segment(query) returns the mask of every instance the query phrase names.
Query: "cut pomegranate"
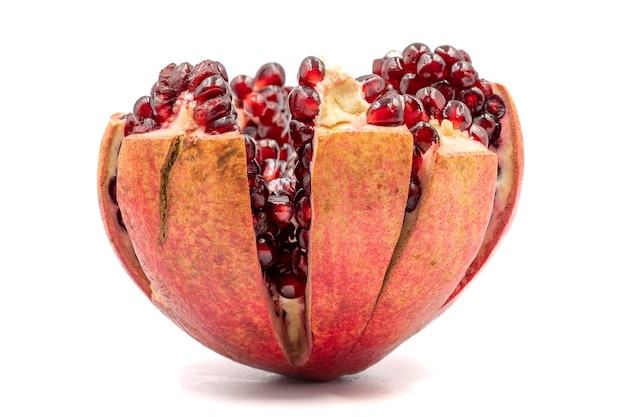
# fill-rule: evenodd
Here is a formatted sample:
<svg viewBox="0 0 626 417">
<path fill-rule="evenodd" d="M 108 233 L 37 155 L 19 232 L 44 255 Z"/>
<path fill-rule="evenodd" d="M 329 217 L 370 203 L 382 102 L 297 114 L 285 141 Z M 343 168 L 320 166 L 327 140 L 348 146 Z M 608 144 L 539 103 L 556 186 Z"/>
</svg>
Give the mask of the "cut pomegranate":
<svg viewBox="0 0 626 417">
<path fill-rule="evenodd" d="M 102 141 L 98 176 L 101 213 L 113 247 L 133 280 L 161 311 L 200 342 L 223 355 L 252 366 L 302 378 L 323 380 L 367 369 L 443 312 L 480 270 L 511 222 L 519 194 L 523 159 L 520 127 L 515 108 L 505 87 L 480 78 L 467 52 L 444 44 L 432 50 L 423 43 L 411 43 L 400 52 L 394 50 L 372 61 L 372 73 L 353 78 L 312 55 L 302 59 L 293 86 L 287 85 L 284 67 L 274 61 L 259 67 L 254 76 L 240 74 L 229 80 L 225 67 L 217 60 L 167 65 L 160 72 L 150 94 L 137 99 L 130 113 L 113 116 Z"/>
</svg>

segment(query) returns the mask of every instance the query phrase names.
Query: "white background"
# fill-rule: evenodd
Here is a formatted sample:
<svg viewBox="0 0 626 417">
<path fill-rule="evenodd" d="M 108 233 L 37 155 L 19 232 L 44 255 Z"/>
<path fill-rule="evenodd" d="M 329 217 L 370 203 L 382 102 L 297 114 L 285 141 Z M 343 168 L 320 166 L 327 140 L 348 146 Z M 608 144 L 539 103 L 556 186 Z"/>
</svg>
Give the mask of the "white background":
<svg viewBox="0 0 626 417">
<path fill-rule="evenodd" d="M 0 233 L 0 416 L 220 415 L 221 411 L 247 411 L 256 416 L 295 412 L 301 415 L 376 412 L 430 416 L 480 415 L 485 416 L 626 415 L 625 269 L 624 176 L 626 141 L 624 130 L 624 25 L 607 1 L 533 5 L 525 2 L 429 2 L 409 1 L 344 4 L 338 1 L 290 2 L 171 2 L 153 1 L 140 7 L 124 2 L 18 2 L 0 6 L 0 138 L 1 142 Z M 130 110 L 136 98 L 148 92 L 160 68 L 170 62 L 220 60 L 231 74 L 252 73 L 263 63 L 275 59 L 285 64 L 291 83 L 301 58 L 312 53 L 342 64 L 356 76 L 369 72 L 372 59 L 418 40 L 434 46 L 449 43 L 469 51 L 482 77 L 507 84 L 517 103 L 526 144 L 526 177 L 516 222 L 494 258 L 450 311 L 377 365 L 360 374 L 325 384 L 302 383 L 238 365 L 205 349 L 164 318 L 140 293 L 117 262 L 100 223 L 95 186 L 98 143 L 110 113 Z"/>
</svg>

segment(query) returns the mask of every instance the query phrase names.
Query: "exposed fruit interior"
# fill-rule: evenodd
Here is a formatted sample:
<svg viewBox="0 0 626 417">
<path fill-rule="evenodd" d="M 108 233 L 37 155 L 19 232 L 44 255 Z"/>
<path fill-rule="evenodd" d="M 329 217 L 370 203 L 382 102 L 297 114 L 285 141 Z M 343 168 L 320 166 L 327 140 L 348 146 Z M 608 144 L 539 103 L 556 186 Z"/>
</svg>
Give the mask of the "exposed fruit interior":
<svg viewBox="0 0 626 417">
<path fill-rule="evenodd" d="M 272 320 L 281 347 L 290 363 L 297 366 L 307 362 L 311 349 L 309 260 L 311 255 L 310 234 L 317 215 L 313 210 L 312 174 L 316 166 L 318 140 L 334 132 L 403 131 L 413 139 L 407 149 L 411 170 L 405 175 L 403 211 L 413 213 L 419 204 L 423 188 L 429 180 L 430 159 L 434 149 L 443 146 L 468 150 L 486 148 L 498 152 L 502 128 L 500 121 L 507 112 L 505 101 L 491 83 L 479 77 L 467 53 L 447 45 L 431 50 L 424 44 L 414 43 L 399 51 L 391 52 L 373 62 L 372 72 L 354 79 L 339 70 L 327 68 L 320 58 L 308 56 L 300 64 L 295 87 L 287 85 L 284 68 L 279 63 L 269 63 L 260 67 L 254 76 L 238 75 L 230 80 L 223 65 L 209 59 L 198 64 L 171 64 L 162 69 L 151 93 L 138 99 L 131 112 L 124 116 L 124 135 L 133 140 L 154 132 L 166 137 L 169 132 L 195 133 L 199 138 L 210 138 L 230 132 L 241 132 L 245 141 L 246 161 L 251 210 L 250 215 L 256 239 L 257 255 L 267 291 Z M 115 164 L 113 161 L 108 190 L 111 206 L 117 206 Z M 160 191 L 163 239 L 168 208 L 167 189 Z M 363 165 L 361 169 L 363 178 L 386 167 Z M 175 163 L 180 143 L 173 139 L 169 157 Z M 380 152 L 395 152 L 398 148 L 380 146 Z M 119 228 L 124 228 L 124 219 L 118 213 Z M 358 153 L 359 142 L 349 144 Z M 162 184 L 166 184 L 167 167 Z"/>
</svg>

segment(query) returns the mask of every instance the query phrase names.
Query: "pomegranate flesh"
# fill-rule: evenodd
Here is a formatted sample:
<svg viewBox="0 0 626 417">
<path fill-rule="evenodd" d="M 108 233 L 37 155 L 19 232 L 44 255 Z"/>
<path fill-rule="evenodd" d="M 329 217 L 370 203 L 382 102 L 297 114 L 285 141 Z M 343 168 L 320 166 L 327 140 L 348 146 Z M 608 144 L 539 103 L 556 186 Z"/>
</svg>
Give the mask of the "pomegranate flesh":
<svg viewBox="0 0 626 417">
<path fill-rule="evenodd" d="M 150 94 L 139 98 L 129 113 L 113 114 L 102 138 L 98 170 L 98 193 L 102 219 L 115 253 L 135 283 L 166 316 L 205 346 L 229 358 L 251 366 L 299 378 L 325 380 L 362 371 L 378 361 L 445 311 L 484 265 L 511 223 L 519 196 L 523 169 L 522 137 L 515 106 L 505 86 L 481 78 L 467 53 L 445 44 L 432 50 L 421 43 L 410 44 L 401 52 L 393 51 L 373 60 L 371 72 L 355 78 L 311 55 L 302 60 L 292 86 L 287 84 L 284 67 L 274 61 L 259 67 L 254 76 L 242 74 L 231 79 L 219 61 L 206 60 L 196 64 L 169 64 L 161 70 Z"/>
</svg>

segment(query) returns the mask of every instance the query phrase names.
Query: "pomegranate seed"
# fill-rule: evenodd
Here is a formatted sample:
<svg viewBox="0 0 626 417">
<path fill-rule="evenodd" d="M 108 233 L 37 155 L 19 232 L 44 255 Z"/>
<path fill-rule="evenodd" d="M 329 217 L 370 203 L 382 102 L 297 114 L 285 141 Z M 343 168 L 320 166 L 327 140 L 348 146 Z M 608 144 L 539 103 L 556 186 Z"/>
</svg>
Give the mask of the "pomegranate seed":
<svg viewBox="0 0 626 417">
<path fill-rule="evenodd" d="M 404 123 L 404 111 L 402 101 L 399 95 L 394 91 L 388 91 L 375 100 L 367 111 L 366 116 L 367 123 L 382 126 L 397 126 Z"/>
<path fill-rule="evenodd" d="M 158 128 L 158 124 L 157 123 L 154 119 L 150 118 L 146 118 L 134 127 L 132 133 L 140 134 L 141 133 L 146 133 L 157 129 Z"/>
<path fill-rule="evenodd" d="M 381 74 L 382 67 L 384 60 L 384 58 L 376 58 L 378 59 L 374 59 L 372 63 L 372 73 L 373 73 L 380 76 Z"/>
<path fill-rule="evenodd" d="M 455 62 L 462 60 L 462 56 L 457 49 L 450 45 L 442 45 L 435 48 L 434 52 L 436 53 L 445 61 L 447 69 L 450 69 Z"/>
<path fill-rule="evenodd" d="M 153 113 L 152 108 L 150 104 L 150 96 L 141 96 L 135 103 L 133 109 L 133 114 L 136 120 L 140 122 L 147 118 L 153 118 Z"/>
<path fill-rule="evenodd" d="M 115 175 L 110 178 L 108 186 L 108 193 L 109 197 L 113 203 L 113 204 L 118 205 L 117 196 L 117 190 L 116 185 L 117 179 L 116 175 Z"/>
<path fill-rule="evenodd" d="M 407 212 L 412 212 L 417 206 L 419 199 L 421 195 L 421 187 L 418 178 L 411 178 L 409 186 L 408 196 L 406 205 L 405 210 Z"/>
<path fill-rule="evenodd" d="M 445 75 L 446 64 L 442 57 L 433 52 L 426 52 L 419 57 L 416 68 L 416 73 L 419 78 L 425 82 L 432 83 L 444 79 Z"/>
<path fill-rule="evenodd" d="M 402 52 L 402 56 L 404 67 L 408 70 L 414 71 L 416 67 L 418 59 L 423 53 L 430 52 L 430 48 L 426 45 L 422 43 L 410 43 Z"/>
<path fill-rule="evenodd" d="M 407 73 L 401 78 L 400 84 L 399 91 L 404 94 L 413 94 L 421 88 L 429 85 L 428 83 L 418 77 L 417 74 L 411 73 Z"/>
<path fill-rule="evenodd" d="M 255 232 L 255 236 L 259 237 L 264 234 L 268 234 L 272 236 L 279 231 L 278 227 L 274 223 L 270 221 L 266 213 L 262 211 L 259 211 L 253 214 L 253 225 Z"/>
<path fill-rule="evenodd" d="M 299 147 L 297 152 L 299 160 L 303 168 L 310 170 L 310 164 L 312 157 L 313 153 L 312 148 L 312 143 L 309 142 Z"/>
<path fill-rule="evenodd" d="M 441 92 L 447 101 L 455 99 L 457 94 L 456 90 L 448 81 L 444 80 L 431 84 L 433 88 L 435 88 Z"/>
<path fill-rule="evenodd" d="M 470 55 L 464 50 L 462 49 L 458 49 L 458 51 L 462 58 L 461 59 L 463 60 L 472 63 Z"/>
<path fill-rule="evenodd" d="M 243 108 L 245 113 L 254 120 L 258 121 L 264 113 L 268 107 L 268 103 L 265 97 L 257 92 L 252 92 L 246 96 L 243 102 Z"/>
<path fill-rule="evenodd" d="M 256 141 L 256 158 L 257 162 L 261 163 L 267 159 L 278 159 L 280 151 L 280 147 L 275 139 L 261 139 Z"/>
<path fill-rule="evenodd" d="M 479 125 L 485 129 L 488 135 L 489 139 L 489 144 L 493 144 L 499 137 L 501 128 L 499 121 L 493 115 L 489 113 L 483 113 L 473 118 L 473 123 Z"/>
<path fill-rule="evenodd" d="M 220 96 L 226 95 L 228 92 L 228 85 L 222 77 L 218 75 L 213 75 L 204 79 L 197 87 L 194 92 L 194 96 L 198 102 L 204 101 L 210 99 Z"/>
<path fill-rule="evenodd" d="M 305 283 L 301 280 L 293 273 L 288 273 L 280 274 L 276 280 L 275 278 L 276 289 L 279 294 L 284 298 L 293 299 L 299 298 L 304 296 L 305 292 Z"/>
<path fill-rule="evenodd" d="M 392 56 L 384 60 L 381 70 L 381 77 L 389 84 L 394 88 L 399 89 L 401 79 L 405 72 L 401 56 Z"/>
<path fill-rule="evenodd" d="M 312 120 L 319 113 L 320 98 L 317 92 L 313 88 L 306 86 L 295 86 L 289 95 L 289 109 L 293 118 L 302 121 Z"/>
<path fill-rule="evenodd" d="M 258 174 L 260 174 L 261 170 L 260 166 L 257 162 L 257 161 L 253 159 L 252 161 L 248 162 L 247 167 L 247 174 L 249 178 Z"/>
<path fill-rule="evenodd" d="M 264 180 L 268 182 L 275 179 L 280 178 L 283 174 L 285 170 L 286 166 L 285 162 L 277 159 L 272 158 L 268 158 L 263 161 L 261 167 L 261 174 Z"/>
<path fill-rule="evenodd" d="M 127 136 L 133 133 L 134 129 L 137 125 L 137 121 L 135 117 L 132 113 L 129 113 L 124 116 L 125 121 L 124 130 L 124 136 Z"/>
<path fill-rule="evenodd" d="M 254 175 L 254 185 L 250 189 L 251 207 L 252 205 L 253 210 L 259 210 L 263 209 L 267 201 L 269 194 L 265 181 L 261 175 Z"/>
<path fill-rule="evenodd" d="M 468 88 L 476 84 L 478 80 L 478 74 L 471 63 L 461 60 L 454 63 L 450 69 L 450 72 L 448 78 L 450 84 L 459 89 L 463 89 Z"/>
<path fill-rule="evenodd" d="M 220 118 L 228 115 L 232 109 L 232 102 L 227 96 L 220 96 L 198 104 L 194 107 L 193 115 L 194 121 L 201 126 L 207 126 L 212 122 Z"/>
<path fill-rule="evenodd" d="M 314 134 L 314 124 L 310 121 L 303 122 L 298 120 L 291 119 L 289 128 L 290 136 L 295 146 L 298 147 L 309 142 L 313 140 Z"/>
<path fill-rule="evenodd" d="M 240 100 L 244 100 L 247 95 L 253 91 L 254 85 L 254 79 L 247 75 L 238 75 L 234 77 L 230 83 L 230 87 L 233 93 L 234 97 Z"/>
<path fill-rule="evenodd" d="M 421 167 L 422 163 L 422 159 L 424 151 L 418 146 L 414 145 L 413 150 L 412 168 L 411 175 L 412 177 L 416 178 L 418 177 L 418 173 Z"/>
<path fill-rule="evenodd" d="M 211 135 L 222 134 L 228 132 L 238 131 L 237 123 L 238 117 L 237 113 L 233 110 L 227 115 L 210 122 L 205 129 L 206 133 Z"/>
<path fill-rule="evenodd" d="M 416 92 L 415 97 L 422 101 L 427 112 L 430 117 L 441 121 L 441 115 L 444 107 L 446 103 L 446 99 L 444 95 L 438 90 L 432 87 L 424 87 Z"/>
<path fill-rule="evenodd" d="M 472 116 L 470 111 L 468 107 L 462 102 L 458 100 L 451 100 L 445 105 L 442 115 L 443 119 L 451 121 L 455 129 L 462 130 L 467 130 L 472 123 Z"/>
<path fill-rule="evenodd" d="M 481 89 L 475 86 L 468 89 L 462 90 L 459 94 L 458 99 L 467 105 L 472 115 L 474 116 L 478 114 L 482 111 L 485 101 L 485 96 Z"/>
<path fill-rule="evenodd" d="M 413 136 L 414 140 L 414 145 L 419 147 L 425 151 L 433 144 L 438 143 L 439 139 L 438 133 L 434 127 L 427 122 L 422 122 L 417 123 L 411 132 Z"/>
<path fill-rule="evenodd" d="M 364 100 L 371 104 L 386 88 L 386 83 L 384 79 L 379 75 L 375 74 L 366 74 L 355 79 L 362 84 L 362 88 Z"/>
<path fill-rule="evenodd" d="M 259 89 L 266 86 L 271 85 L 283 86 L 285 82 L 285 71 L 282 65 L 278 63 L 274 62 L 270 62 L 263 65 L 259 68 L 254 78 L 254 85 L 255 89 Z"/>
<path fill-rule="evenodd" d="M 296 235 L 298 244 L 301 249 L 307 250 L 308 248 L 308 239 L 309 237 L 308 228 L 298 227 L 296 231 Z"/>
<path fill-rule="evenodd" d="M 415 126 L 417 122 L 422 121 L 428 121 L 429 117 L 427 113 L 421 100 L 417 99 L 415 96 L 408 94 L 403 94 L 404 110 L 404 122 L 407 128 L 411 129 Z"/>
<path fill-rule="evenodd" d="M 260 235 L 257 239 L 257 249 L 259 261 L 262 267 L 267 268 L 275 262 L 276 248 L 274 240 L 271 234 L 265 233 Z"/>
<path fill-rule="evenodd" d="M 325 76 L 325 66 L 322 60 L 314 56 L 307 56 L 301 63 L 298 72 L 298 81 L 299 85 L 303 85 L 313 87 L 323 80 Z"/>
<path fill-rule="evenodd" d="M 481 89 L 485 96 L 486 97 L 487 97 L 493 94 L 493 90 L 490 82 L 486 80 L 483 79 L 479 79 L 476 85 Z"/>
<path fill-rule="evenodd" d="M 195 66 L 191 75 L 189 79 L 189 83 L 188 87 L 190 91 L 194 91 L 204 79 L 212 75 L 218 75 L 222 77 L 228 83 L 228 76 L 225 67 L 220 63 L 216 61 L 208 60 L 204 60 Z"/>
<path fill-rule="evenodd" d="M 193 66 L 186 62 L 175 67 L 170 76 L 168 82 L 170 88 L 178 95 L 183 91 L 187 90 L 189 84 L 189 80 L 193 70 Z"/>
<path fill-rule="evenodd" d="M 473 122 L 469 129 L 469 134 L 472 139 L 481 143 L 487 147 L 489 144 L 489 138 L 486 130 L 481 126 Z"/>
<path fill-rule="evenodd" d="M 486 98 L 484 107 L 486 111 L 493 115 L 496 119 L 500 120 L 504 115 L 506 111 L 506 108 L 502 98 L 497 95 L 491 95 Z"/>
<path fill-rule="evenodd" d="M 172 116 L 173 112 L 173 106 L 177 97 L 171 97 L 165 94 L 155 92 L 155 94 L 150 97 L 150 103 L 153 112 L 155 116 L 155 120 L 160 123 L 164 123 Z"/>
<path fill-rule="evenodd" d="M 297 276 L 306 278 L 308 270 L 308 258 L 306 252 L 300 248 L 296 248 L 293 253 L 292 260 L 292 267 L 293 271 Z"/>
<path fill-rule="evenodd" d="M 292 199 L 291 201 L 291 196 L 283 192 L 273 192 L 268 198 L 265 209 L 270 220 L 275 222 L 279 227 L 283 227 L 288 224 L 293 216 L 295 208 Z"/>
<path fill-rule="evenodd" d="M 312 215 L 312 210 L 309 197 L 303 194 L 299 199 L 296 205 L 296 209 L 295 218 L 297 222 L 300 226 L 308 228 L 309 227 Z"/>
<path fill-rule="evenodd" d="M 250 135 L 244 134 L 245 145 L 247 162 L 250 162 L 255 158 L 256 154 L 256 144 L 254 140 Z"/>
</svg>

